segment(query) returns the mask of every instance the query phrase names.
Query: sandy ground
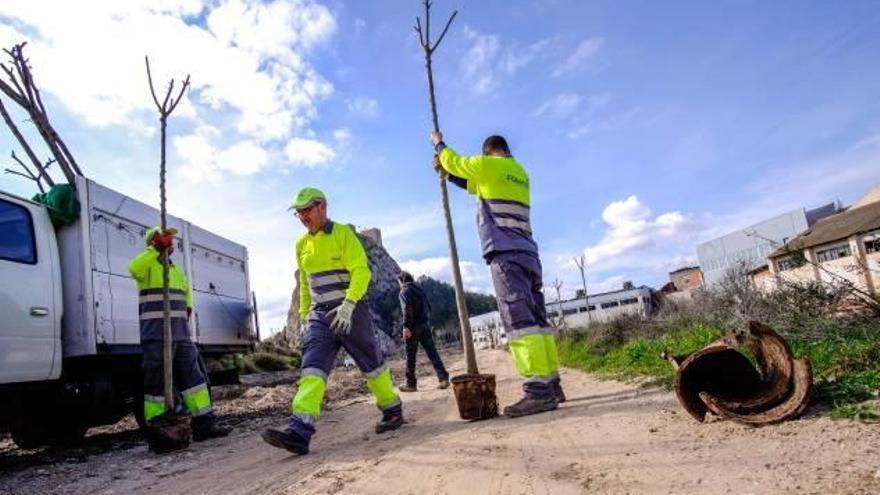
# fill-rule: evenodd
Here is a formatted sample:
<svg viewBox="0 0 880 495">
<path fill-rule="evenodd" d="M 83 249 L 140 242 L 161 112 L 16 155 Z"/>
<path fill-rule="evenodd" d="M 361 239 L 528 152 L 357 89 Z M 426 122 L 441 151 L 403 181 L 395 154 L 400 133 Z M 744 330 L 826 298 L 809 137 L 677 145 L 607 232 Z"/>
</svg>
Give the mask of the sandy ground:
<svg viewBox="0 0 880 495">
<path fill-rule="evenodd" d="M 238 427 L 231 437 L 194 445 L 188 451 L 161 457 L 151 455 L 134 432 L 106 434 L 123 436 L 104 445 L 90 438 L 92 450 L 35 454 L 16 463 L 7 462 L 0 476 L 0 494 L 13 493 L 175 493 L 402 494 L 426 494 L 717 493 L 753 494 L 808 493 L 880 494 L 880 427 L 827 419 L 810 413 L 806 418 L 777 426 L 753 428 L 722 421 L 699 424 L 686 415 L 669 392 L 596 379 L 579 372 L 565 370 L 562 379 L 570 400 L 556 411 L 531 417 L 470 423 L 459 420 L 451 391 L 434 390 L 435 380 L 427 378 L 419 383 L 426 390 L 404 395 L 408 424 L 392 434 L 377 435 L 371 430 L 379 414 L 365 396 L 349 398 L 341 392 L 322 419 L 309 456 L 297 457 L 263 444 L 257 433 L 267 425 L 282 425 L 291 387 L 263 390 L 235 399 L 253 405 L 260 401 L 275 404 L 269 413 L 223 416 Z M 480 351 L 480 367 L 498 374 L 499 400 L 505 405 L 517 399 L 520 391 L 510 358 L 502 351 Z M 461 372 L 462 364 L 457 357 L 451 370 Z"/>
</svg>

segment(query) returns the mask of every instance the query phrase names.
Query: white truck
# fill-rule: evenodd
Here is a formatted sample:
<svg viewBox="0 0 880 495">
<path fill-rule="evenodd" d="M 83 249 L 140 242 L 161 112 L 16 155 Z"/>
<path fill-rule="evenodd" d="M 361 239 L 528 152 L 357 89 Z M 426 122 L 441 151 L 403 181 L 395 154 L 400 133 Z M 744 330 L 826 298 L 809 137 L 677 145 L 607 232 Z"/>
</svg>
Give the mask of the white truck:
<svg viewBox="0 0 880 495">
<path fill-rule="evenodd" d="M 79 220 L 55 231 L 46 206 L 0 191 L 0 432 L 8 432 L 21 448 L 80 440 L 89 427 L 114 423 L 132 412 L 142 423 L 142 381 L 137 288 L 127 269 L 129 261 L 144 248 L 143 235 L 146 229 L 159 223 L 159 210 L 79 176 L 75 187 L 81 206 Z M 255 300 L 249 284 L 247 248 L 169 214 L 167 225 L 179 229 L 172 260 L 184 269 L 192 288 L 194 311 L 190 326 L 192 338 L 206 357 L 252 350 L 259 337 Z"/>
</svg>

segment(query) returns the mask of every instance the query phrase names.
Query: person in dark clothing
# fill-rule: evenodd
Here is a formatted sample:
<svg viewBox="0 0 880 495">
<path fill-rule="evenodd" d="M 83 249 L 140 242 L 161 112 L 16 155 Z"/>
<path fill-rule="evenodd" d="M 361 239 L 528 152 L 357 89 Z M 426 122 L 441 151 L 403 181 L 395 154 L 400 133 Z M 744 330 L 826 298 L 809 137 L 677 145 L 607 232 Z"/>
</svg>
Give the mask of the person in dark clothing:
<svg viewBox="0 0 880 495">
<path fill-rule="evenodd" d="M 403 271 L 396 277 L 401 289 L 399 295 L 403 320 L 403 334 L 406 347 L 406 385 L 398 388 L 402 392 L 413 392 L 417 390 L 417 380 L 415 370 L 416 355 L 420 343 L 435 369 L 439 382 L 438 388 L 445 389 L 449 387 L 449 377 L 435 345 L 432 332 L 429 324 L 430 304 L 421 288 L 415 283 L 411 274 Z"/>
</svg>

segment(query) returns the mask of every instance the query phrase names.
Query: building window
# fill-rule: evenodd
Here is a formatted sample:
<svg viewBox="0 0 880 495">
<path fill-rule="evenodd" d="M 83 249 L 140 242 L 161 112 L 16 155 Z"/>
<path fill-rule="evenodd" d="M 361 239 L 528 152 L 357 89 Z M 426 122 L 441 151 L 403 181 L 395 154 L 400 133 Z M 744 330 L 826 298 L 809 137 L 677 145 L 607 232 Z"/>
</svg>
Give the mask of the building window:
<svg viewBox="0 0 880 495">
<path fill-rule="evenodd" d="M 36 264 L 37 260 L 34 231 L 30 214 L 26 208 L 6 201 L 0 201 L 0 259 L 27 264 Z"/>
<path fill-rule="evenodd" d="M 875 253 L 880 252 L 880 236 L 870 240 L 866 240 L 864 244 L 865 246 L 866 253 Z"/>
<path fill-rule="evenodd" d="M 563 315 L 567 315 L 574 314 L 578 312 L 578 309 L 576 308 L 572 308 L 570 309 L 564 309 L 563 311 Z"/>
<path fill-rule="evenodd" d="M 849 244 L 845 244 L 823 249 L 817 251 L 817 258 L 819 262 L 824 262 L 831 261 L 851 256 L 851 250 Z"/>
<path fill-rule="evenodd" d="M 628 298 L 620 301 L 620 305 L 626 305 L 637 304 L 638 302 L 638 298 Z"/>
<path fill-rule="evenodd" d="M 777 269 L 780 271 L 786 271 L 795 269 L 800 267 L 805 264 L 805 260 L 802 255 L 798 253 L 798 254 L 789 256 L 781 259 L 777 261 Z"/>
<path fill-rule="evenodd" d="M 601 303 L 600 307 L 603 309 L 607 309 L 609 308 L 616 307 L 619 305 L 618 301 L 610 301 L 612 302 Z"/>
</svg>

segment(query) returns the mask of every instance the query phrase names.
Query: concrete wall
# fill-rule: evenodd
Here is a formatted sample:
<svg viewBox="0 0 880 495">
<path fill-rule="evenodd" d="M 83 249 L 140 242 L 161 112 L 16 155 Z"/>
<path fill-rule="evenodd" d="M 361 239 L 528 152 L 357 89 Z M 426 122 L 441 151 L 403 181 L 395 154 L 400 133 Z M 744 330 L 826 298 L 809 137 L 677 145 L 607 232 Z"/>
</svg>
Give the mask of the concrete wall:
<svg viewBox="0 0 880 495">
<path fill-rule="evenodd" d="M 777 285 L 776 278 L 768 269 L 752 274 L 751 279 L 756 289 L 762 292 L 770 292 L 776 289 Z"/>
<path fill-rule="evenodd" d="M 865 246 L 866 242 L 880 237 L 880 232 L 875 232 L 859 235 L 853 235 L 847 239 L 803 250 L 804 257 L 813 262 L 791 270 L 779 270 L 779 261 L 785 257 L 778 257 L 770 260 L 769 265 L 774 276 L 782 281 L 796 283 L 812 281 L 820 281 L 824 284 L 831 285 L 838 285 L 846 281 L 860 290 L 871 292 L 880 292 L 880 252 L 867 253 Z M 842 258 L 819 262 L 818 257 L 818 252 L 847 243 L 850 249 L 850 255 Z"/>
<path fill-rule="evenodd" d="M 844 244 L 849 245 L 851 254 L 850 256 L 824 262 L 820 262 L 819 279 L 822 283 L 831 286 L 838 285 L 846 281 L 861 290 L 867 290 L 866 280 L 864 276 L 863 270 L 857 258 L 858 250 L 855 237 L 843 243 L 833 243 L 829 245 L 814 247 L 814 253 L 830 247 L 834 247 Z"/>
</svg>

